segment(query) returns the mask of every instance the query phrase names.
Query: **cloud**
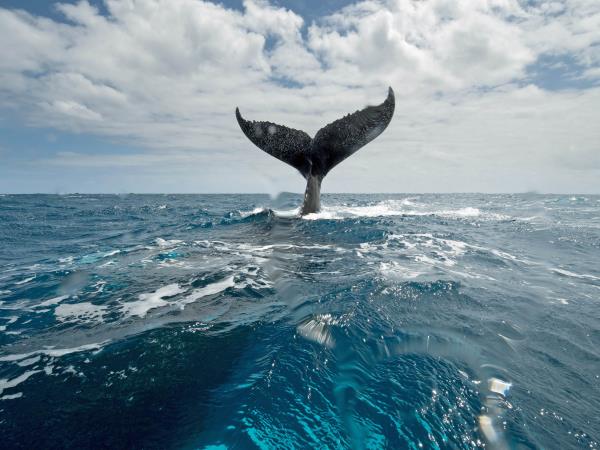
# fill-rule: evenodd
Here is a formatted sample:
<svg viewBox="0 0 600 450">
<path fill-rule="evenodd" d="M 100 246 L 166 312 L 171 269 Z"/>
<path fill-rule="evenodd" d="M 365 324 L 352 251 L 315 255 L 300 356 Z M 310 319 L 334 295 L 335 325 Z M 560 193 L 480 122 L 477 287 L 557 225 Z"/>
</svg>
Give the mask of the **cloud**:
<svg viewBox="0 0 600 450">
<path fill-rule="evenodd" d="M 251 119 L 267 119 L 315 133 L 322 126 L 348 112 L 383 99 L 389 84 L 397 91 L 396 117 L 384 135 L 331 174 L 331 190 L 372 190 L 393 163 L 413 173 L 407 177 L 393 177 L 386 190 L 407 190 L 420 183 L 416 174 L 487 173 L 496 178 L 494 188 L 514 189 L 526 171 L 545 170 L 538 189 L 552 189 L 554 180 L 561 179 L 560 189 L 576 189 L 578 180 L 570 181 L 570 170 L 597 172 L 597 164 L 585 165 L 585 159 L 599 151 L 600 137 L 593 124 L 600 120 L 600 66 L 600 6 L 596 0 L 575 0 L 568 2 L 498 0 L 362 1 L 308 25 L 294 12 L 261 0 L 244 0 L 242 12 L 202 0 L 107 0 L 105 15 L 87 2 L 56 5 L 64 17 L 63 23 L 20 11 L 0 8 L 0 115 L 21 117 L 27 125 L 106 137 L 108 148 L 114 139 L 146 150 L 134 156 L 62 154 L 40 157 L 43 162 L 71 167 L 147 167 L 199 163 L 205 171 L 217 164 L 226 164 L 240 178 L 253 169 L 284 174 L 292 170 L 252 148 L 239 131 L 232 112 L 237 105 Z M 544 56 L 566 55 L 579 65 L 572 76 L 591 83 L 585 90 L 546 91 L 532 82 L 531 73 Z M 337 171 L 341 170 L 358 176 L 352 185 Z M 433 190 L 447 190 L 447 184 L 432 181 Z M 481 190 L 482 182 L 475 179 L 467 190 Z M 291 187 L 282 176 L 282 189 Z"/>
<path fill-rule="evenodd" d="M 58 100 L 50 104 L 39 105 L 48 110 L 49 114 L 57 113 L 73 117 L 74 119 L 91 120 L 101 120 L 102 116 L 86 107 L 86 106 L 73 101 L 62 101 Z"/>
<path fill-rule="evenodd" d="M 447 2 L 437 1 L 425 2 L 399 1 L 390 3 L 385 7 L 373 2 L 365 2 L 350 6 L 329 18 L 325 27 L 313 25 L 310 30 L 309 45 L 323 57 L 329 67 L 348 66 L 359 68 L 359 76 L 367 75 L 374 82 L 392 78 L 397 84 L 412 89 L 419 87 L 426 89 L 456 89 L 499 84 L 522 76 L 527 65 L 535 60 L 535 54 L 522 43 L 521 30 L 517 24 L 506 20 L 506 11 L 486 2 Z"/>
</svg>

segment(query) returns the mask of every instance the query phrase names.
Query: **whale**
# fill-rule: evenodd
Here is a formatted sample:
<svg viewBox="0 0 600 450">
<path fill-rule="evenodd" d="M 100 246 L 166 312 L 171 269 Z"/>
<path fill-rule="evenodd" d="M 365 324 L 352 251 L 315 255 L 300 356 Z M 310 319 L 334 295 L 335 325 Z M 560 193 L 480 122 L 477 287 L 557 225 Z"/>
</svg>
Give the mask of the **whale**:
<svg viewBox="0 0 600 450">
<path fill-rule="evenodd" d="M 394 114 L 395 100 L 393 89 L 389 86 L 387 97 L 384 102 L 376 106 L 368 106 L 333 122 L 320 129 L 313 138 L 303 131 L 266 121 L 251 121 L 243 118 L 237 106 L 235 112 L 238 124 L 245 135 L 255 146 L 274 157 L 298 170 L 306 180 L 306 187 L 300 214 L 305 215 L 320 211 L 320 194 L 322 182 L 331 169 L 377 137 L 387 128 Z"/>
</svg>

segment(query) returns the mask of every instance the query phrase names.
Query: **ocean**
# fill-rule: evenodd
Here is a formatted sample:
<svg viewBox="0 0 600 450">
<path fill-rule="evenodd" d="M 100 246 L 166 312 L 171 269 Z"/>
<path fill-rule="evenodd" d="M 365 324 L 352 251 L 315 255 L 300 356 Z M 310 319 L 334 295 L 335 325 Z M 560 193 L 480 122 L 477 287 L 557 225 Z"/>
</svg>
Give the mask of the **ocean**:
<svg viewBox="0 0 600 450">
<path fill-rule="evenodd" d="M 0 447 L 9 449 L 126 448 L 152 449 L 299 448 L 598 449 L 600 440 L 600 195 L 323 194 L 321 213 L 297 218 L 300 195 L 284 194 L 275 199 L 259 195 L 0 195 Z"/>
</svg>

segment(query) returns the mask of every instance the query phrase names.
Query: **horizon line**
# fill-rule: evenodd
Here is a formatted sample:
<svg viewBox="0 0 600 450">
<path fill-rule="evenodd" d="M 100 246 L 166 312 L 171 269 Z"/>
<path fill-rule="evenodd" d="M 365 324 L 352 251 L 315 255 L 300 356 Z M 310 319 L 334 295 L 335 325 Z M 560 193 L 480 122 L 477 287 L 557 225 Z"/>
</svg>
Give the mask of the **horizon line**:
<svg viewBox="0 0 600 450">
<path fill-rule="evenodd" d="M 284 191 L 277 193 L 274 197 L 272 194 L 264 192 L 121 192 L 117 193 L 113 192 L 75 192 L 0 192 L 0 196 L 13 195 L 56 195 L 60 196 L 67 195 L 112 195 L 116 196 L 129 195 L 264 195 L 274 198 L 280 195 L 286 194 L 297 195 L 304 195 L 304 192 L 296 192 Z M 600 192 L 596 193 L 574 192 L 548 192 L 532 191 L 510 192 L 492 192 L 470 191 L 436 192 L 430 190 L 425 192 L 324 192 L 323 195 L 462 195 L 460 194 L 468 195 L 572 195 L 576 196 L 583 195 L 600 196 Z"/>
</svg>

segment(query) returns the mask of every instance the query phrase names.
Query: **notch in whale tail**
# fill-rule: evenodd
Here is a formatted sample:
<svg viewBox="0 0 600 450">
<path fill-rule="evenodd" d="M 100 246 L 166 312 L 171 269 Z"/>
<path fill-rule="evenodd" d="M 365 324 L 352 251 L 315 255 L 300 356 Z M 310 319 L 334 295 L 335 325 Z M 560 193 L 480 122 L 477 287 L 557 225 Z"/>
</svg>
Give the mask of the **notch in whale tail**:
<svg viewBox="0 0 600 450">
<path fill-rule="evenodd" d="M 297 169 L 308 182 L 301 211 L 302 215 L 317 212 L 320 208 L 320 193 L 321 181 L 331 169 L 381 134 L 389 124 L 393 116 L 395 105 L 394 92 L 390 86 L 385 102 L 376 106 L 370 106 L 337 120 L 320 129 L 313 138 L 303 131 L 290 128 L 270 122 L 246 121 L 236 107 L 236 118 L 244 134 L 260 149 Z"/>
</svg>

